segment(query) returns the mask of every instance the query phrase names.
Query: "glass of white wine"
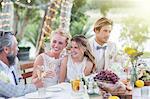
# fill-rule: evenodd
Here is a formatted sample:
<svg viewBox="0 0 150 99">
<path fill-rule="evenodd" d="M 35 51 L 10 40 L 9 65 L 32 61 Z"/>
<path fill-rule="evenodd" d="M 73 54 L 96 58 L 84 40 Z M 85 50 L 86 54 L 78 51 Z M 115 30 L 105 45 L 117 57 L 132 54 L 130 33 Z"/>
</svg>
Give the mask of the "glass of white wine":
<svg viewBox="0 0 150 99">
<path fill-rule="evenodd" d="M 46 74 L 45 70 L 43 65 L 39 66 L 38 66 L 36 71 L 37 73 L 37 75 L 39 79 L 43 79 Z"/>
<path fill-rule="evenodd" d="M 44 83 L 44 77 L 46 74 L 45 69 L 44 71 L 44 66 L 42 65 L 40 66 L 38 66 L 36 71 L 37 73 L 38 79 L 42 80 Z M 39 97 L 41 97 L 45 96 L 46 92 L 45 88 L 45 84 L 44 87 L 40 88 L 38 88 L 38 93 Z"/>
</svg>

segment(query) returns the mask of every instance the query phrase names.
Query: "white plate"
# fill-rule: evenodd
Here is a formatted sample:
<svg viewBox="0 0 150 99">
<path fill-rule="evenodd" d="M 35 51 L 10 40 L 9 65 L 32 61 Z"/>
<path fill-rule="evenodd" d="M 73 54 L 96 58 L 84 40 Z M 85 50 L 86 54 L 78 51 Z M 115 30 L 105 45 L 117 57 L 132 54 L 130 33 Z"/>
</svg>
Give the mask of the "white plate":
<svg viewBox="0 0 150 99">
<path fill-rule="evenodd" d="M 31 99 L 39 99 L 48 98 L 52 97 L 52 94 L 48 93 L 45 93 L 45 95 L 41 96 L 37 93 L 39 92 L 33 92 L 35 93 L 30 93 L 25 95 L 26 98 Z"/>
<path fill-rule="evenodd" d="M 63 88 L 59 87 L 50 87 L 46 89 L 46 91 L 53 92 L 59 92 L 63 90 Z"/>
</svg>

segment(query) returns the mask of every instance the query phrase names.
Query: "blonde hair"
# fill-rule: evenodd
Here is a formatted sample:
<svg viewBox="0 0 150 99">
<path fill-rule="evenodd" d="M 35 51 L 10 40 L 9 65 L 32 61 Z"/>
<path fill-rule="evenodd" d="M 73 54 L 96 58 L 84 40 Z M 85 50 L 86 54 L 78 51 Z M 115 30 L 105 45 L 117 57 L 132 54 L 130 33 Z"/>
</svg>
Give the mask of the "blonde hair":
<svg viewBox="0 0 150 99">
<path fill-rule="evenodd" d="M 113 22 L 111 20 L 104 17 L 103 17 L 99 19 L 95 22 L 94 26 L 94 30 L 99 30 L 104 26 L 109 25 L 113 25 Z"/>
<path fill-rule="evenodd" d="M 83 35 L 79 35 L 74 37 L 70 40 L 73 41 L 74 41 L 80 46 L 78 47 L 83 47 L 85 49 L 84 56 L 88 58 L 93 64 L 93 67 L 94 65 L 92 72 L 95 68 L 95 58 L 93 54 L 89 43 L 86 37 L 82 36 Z"/>
<path fill-rule="evenodd" d="M 66 37 L 66 43 L 68 44 L 70 41 L 71 36 L 70 33 L 65 33 L 62 29 L 58 29 L 54 31 L 53 31 L 50 36 L 50 39 L 52 39 L 52 37 L 56 34 L 58 34 L 64 37 Z"/>
</svg>

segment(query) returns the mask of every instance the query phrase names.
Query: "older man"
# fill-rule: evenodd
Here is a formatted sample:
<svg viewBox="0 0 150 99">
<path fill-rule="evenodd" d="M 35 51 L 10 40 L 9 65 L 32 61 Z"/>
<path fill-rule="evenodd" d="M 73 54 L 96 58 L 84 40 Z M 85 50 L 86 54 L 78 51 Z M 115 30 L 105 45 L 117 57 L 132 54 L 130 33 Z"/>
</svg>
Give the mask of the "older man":
<svg viewBox="0 0 150 99">
<path fill-rule="evenodd" d="M 42 87 L 43 87 L 43 85 L 42 81 L 38 80 L 34 82 L 34 84 L 21 85 L 19 82 L 19 77 L 17 73 L 18 69 L 17 71 L 15 60 L 16 60 L 16 56 L 18 51 L 18 47 L 17 45 L 18 43 L 14 35 L 10 32 L 5 32 L 1 31 L 0 34 L 0 96 L 3 97 L 15 97 L 19 96 L 24 95 L 27 93 L 35 91 L 37 88 Z"/>
</svg>

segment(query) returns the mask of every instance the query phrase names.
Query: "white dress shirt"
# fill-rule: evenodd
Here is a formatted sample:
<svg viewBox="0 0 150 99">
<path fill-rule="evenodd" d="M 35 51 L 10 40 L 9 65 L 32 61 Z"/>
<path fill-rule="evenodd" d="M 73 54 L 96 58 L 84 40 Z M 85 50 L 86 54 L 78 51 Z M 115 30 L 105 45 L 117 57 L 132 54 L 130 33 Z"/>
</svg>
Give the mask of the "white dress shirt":
<svg viewBox="0 0 150 99">
<path fill-rule="evenodd" d="M 107 43 L 106 42 L 103 46 L 99 45 L 94 39 L 93 44 L 94 45 L 90 45 L 94 47 L 92 47 L 96 61 L 96 68 L 99 72 L 99 70 L 103 70 L 105 67 L 105 47 L 107 47 Z M 100 47 L 100 49 L 97 48 Z"/>
<path fill-rule="evenodd" d="M 6 82 L 0 79 L 0 97 L 6 97 L 4 98 L 8 99 L 8 97 L 16 97 L 24 95 L 30 92 L 32 92 L 36 91 L 37 88 L 36 87 L 34 84 L 27 84 L 25 85 L 21 83 L 19 83 L 19 79 L 17 79 L 21 76 L 19 75 L 18 74 L 17 65 L 11 66 L 10 68 L 0 60 L 0 72 L 3 72 L 3 74 L 7 74 L 5 75 L 9 77 L 9 82 Z M 13 70 L 17 81 L 17 86 L 15 83 L 14 77 L 12 73 Z"/>
<path fill-rule="evenodd" d="M 109 41 L 102 46 L 99 45 L 95 40 L 96 39 L 91 39 L 90 41 L 90 45 L 93 53 L 95 57 L 96 63 L 96 67 L 97 71 L 103 70 L 110 69 L 110 68 L 115 61 L 117 53 L 116 44 L 110 41 Z M 103 47 L 97 50 L 97 46 L 99 47 Z"/>
<path fill-rule="evenodd" d="M 0 63 L 3 69 L 2 71 L 6 74 L 9 79 L 10 83 L 14 85 L 16 85 L 15 80 L 16 79 L 18 78 L 13 79 L 15 78 L 14 77 L 12 73 L 13 70 L 14 72 L 14 66 L 9 67 L 4 63 L 0 60 Z"/>
</svg>

